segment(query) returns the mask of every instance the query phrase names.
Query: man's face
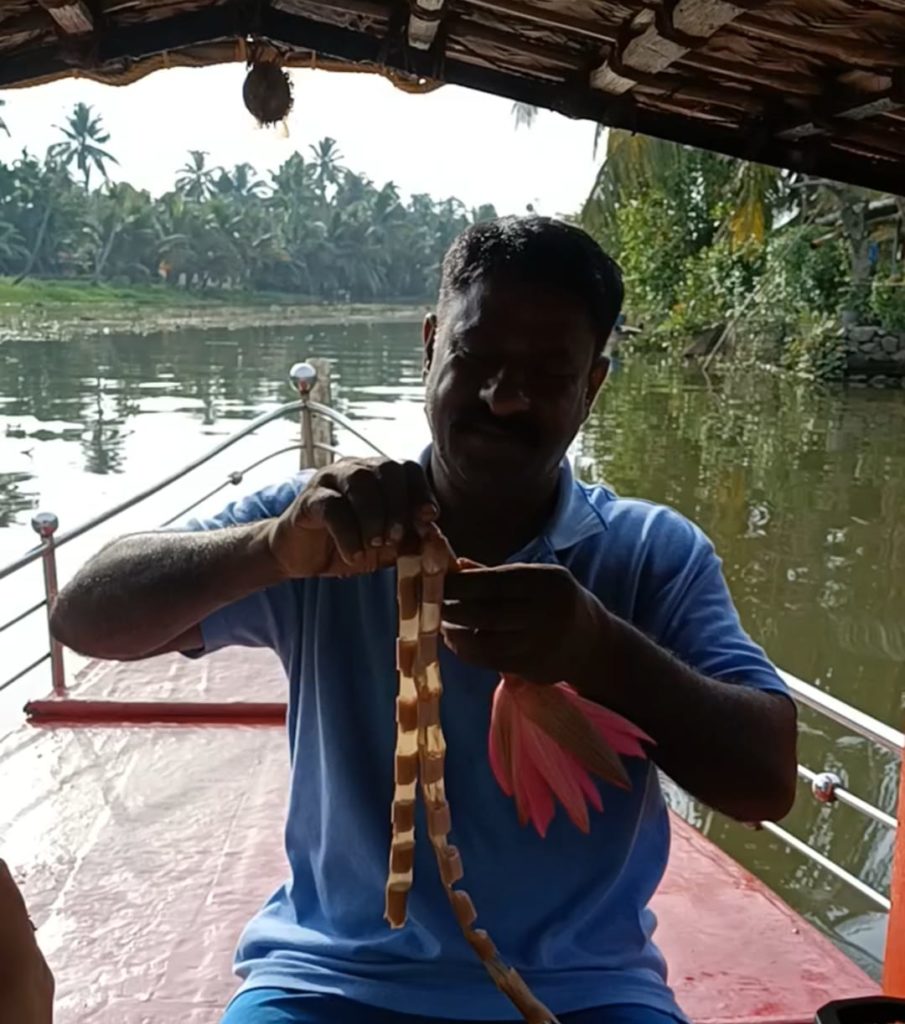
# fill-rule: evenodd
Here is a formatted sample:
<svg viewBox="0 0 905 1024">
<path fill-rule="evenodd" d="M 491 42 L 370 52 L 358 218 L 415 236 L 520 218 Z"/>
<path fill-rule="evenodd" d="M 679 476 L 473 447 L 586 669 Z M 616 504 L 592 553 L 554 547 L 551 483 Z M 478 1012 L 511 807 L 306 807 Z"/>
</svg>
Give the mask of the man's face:
<svg viewBox="0 0 905 1024">
<path fill-rule="evenodd" d="M 583 305 L 567 293 L 497 276 L 476 281 L 465 292 L 452 294 L 440 309 L 436 319 L 429 317 L 425 324 L 426 409 L 437 457 L 451 481 L 461 488 L 488 490 L 518 482 L 522 488 L 545 484 L 555 473 L 606 375 L 608 361 L 596 355 L 601 342 Z"/>
</svg>

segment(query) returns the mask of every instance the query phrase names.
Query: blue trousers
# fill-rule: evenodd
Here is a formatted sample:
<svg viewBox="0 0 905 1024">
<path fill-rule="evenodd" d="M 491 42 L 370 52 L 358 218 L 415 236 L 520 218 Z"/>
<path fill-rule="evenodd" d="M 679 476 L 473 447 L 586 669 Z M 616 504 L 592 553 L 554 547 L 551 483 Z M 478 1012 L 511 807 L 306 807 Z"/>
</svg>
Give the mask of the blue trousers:
<svg viewBox="0 0 905 1024">
<path fill-rule="evenodd" d="M 304 993 L 272 988 L 250 989 L 237 996 L 228 1008 L 220 1024 L 451 1024 L 451 1022 L 404 1014 L 363 1005 L 337 996 L 315 993 Z M 624 1005 L 585 1010 L 560 1015 L 561 1024 L 681 1024 L 679 1019 L 659 1011 L 636 1005 Z"/>
</svg>

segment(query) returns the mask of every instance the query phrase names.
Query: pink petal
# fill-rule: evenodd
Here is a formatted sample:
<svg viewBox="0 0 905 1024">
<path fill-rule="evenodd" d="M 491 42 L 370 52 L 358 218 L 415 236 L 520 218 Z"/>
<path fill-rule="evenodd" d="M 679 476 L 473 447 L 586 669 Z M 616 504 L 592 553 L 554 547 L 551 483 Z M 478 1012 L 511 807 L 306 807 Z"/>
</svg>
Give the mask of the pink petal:
<svg viewBox="0 0 905 1024">
<path fill-rule="evenodd" d="M 525 729 L 532 724 L 517 712 L 516 706 L 513 702 L 512 743 L 512 765 L 511 776 L 514 782 L 516 804 L 521 825 L 531 821 L 540 835 L 544 838 L 555 811 L 555 807 L 549 786 L 538 766 L 531 755 L 529 742 L 526 742 Z"/>
<path fill-rule="evenodd" d="M 577 707 L 581 710 L 615 751 L 621 755 L 646 758 L 647 754 L 640 741 L 655 745 L 651 738 L 626 718 L 600 705 L 581 696 L 568 683 L 560 683 L 555 686 Z"/>
<path fill-rule="evenodd" d="M 497 781 L 506 796 L 513 796 L 511 755 L 512 741 L 512 721 L 513 711 L 511 694 L 501 682 L 496 688 L 493 698 L 489 739 L 489 757 L 492 770 Z"/>
<path fill-rule="evenodd" d="M 593 780 L 588 772 L 582 768 L 576 759 L 575 764 L 579 770 L 576 776 L 589 803 L 599 812 L 603 812 L 603 804 L 601 795 Z"/>
<path fill-rule="evenodd" d="M 589 831 L 589 819 L 580 777 L 587 774 L 574 757 L 553 741 L 542 729 L 533 722 L 525 720 L 522 731 L 524 736 L 523 748 L 526 756 L 532 762 L 564 807 L 573 823 L 584 832 Z"/>
<path fill-rule="evenodd" d="M 599 812 L 603 810 L 602 796 L 590 773 L 598 774 L 617 785 L 627 784 L 627 779 L 617 755 L 647 757 L 642 741 L 652 742 L 644 733 L 625 718 L 582 697 L 569 684 L 561 683 L 553 687 L 542 687 L 513 676 L 503 676 L 494 694 L 489 741 L 490 765 L 501 789 L 515 800 L 520 822 L 533 824 L 541 836 L 545 837 L 555 812 L 554 796 L 563 806 L 572 822 L 585 833 L 590 830 L 589 805 Z M 601 738 L 595 741 L 580 721 L 563 714 L 562 700 L 576 710 Z M 545 721 L 558 738 L 545 730 Z"/>
</svg>

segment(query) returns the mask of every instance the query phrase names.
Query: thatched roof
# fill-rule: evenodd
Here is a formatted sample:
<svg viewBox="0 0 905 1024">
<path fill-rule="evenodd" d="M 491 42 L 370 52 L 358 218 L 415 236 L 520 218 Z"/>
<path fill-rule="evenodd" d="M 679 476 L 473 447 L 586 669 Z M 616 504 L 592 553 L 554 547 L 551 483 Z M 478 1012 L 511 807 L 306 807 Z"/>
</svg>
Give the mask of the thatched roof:
<svg viewBox="0 0 905 1024">
<path fill-rule="evenodd" d="M 1 0 L 0 5 L 0 88 L 77 75 L 112 83 L 127 83 L 157 68 L 276 57 L 286 66 L 356 67 L 389 74 L 399 86 L 416 90 L 449 82 L 616 126 L 779 166 L 905 194 L 905 0 L 271 0 Z"/>
</svg>

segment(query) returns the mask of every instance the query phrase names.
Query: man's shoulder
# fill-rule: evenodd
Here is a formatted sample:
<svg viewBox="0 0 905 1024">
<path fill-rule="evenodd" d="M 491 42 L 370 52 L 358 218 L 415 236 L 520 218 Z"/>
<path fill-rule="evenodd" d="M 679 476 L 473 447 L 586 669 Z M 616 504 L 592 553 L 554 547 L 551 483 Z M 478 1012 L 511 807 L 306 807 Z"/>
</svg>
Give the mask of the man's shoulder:
<svg viewBox="0 0 905 1024">
<path fill-rule="evenodd" d="M 672 506 L 645 498 L 621 495 L 605 484 L 578 484 L 588 503 L 595 512 L 604 528 L 589 539 L 595 545 L 607 547 L 624 544 L 632 548 L 645 547 L 681 547 L 689 550 L 699 545 L 709 545 L 710 541 L 700 526 Z"/>
<path fill-rule="evenodd" d="M 293 502 L 310 478 L 313 471 L 303 470 L 278 482 L 248 493 L 226 505 L 221 511 L 212 516 L 192 518 L 186 524 L 186 528 L 196 530 L 211 529 L 248 523 L 260 520 L 278 517 Z"/>
</svg>

